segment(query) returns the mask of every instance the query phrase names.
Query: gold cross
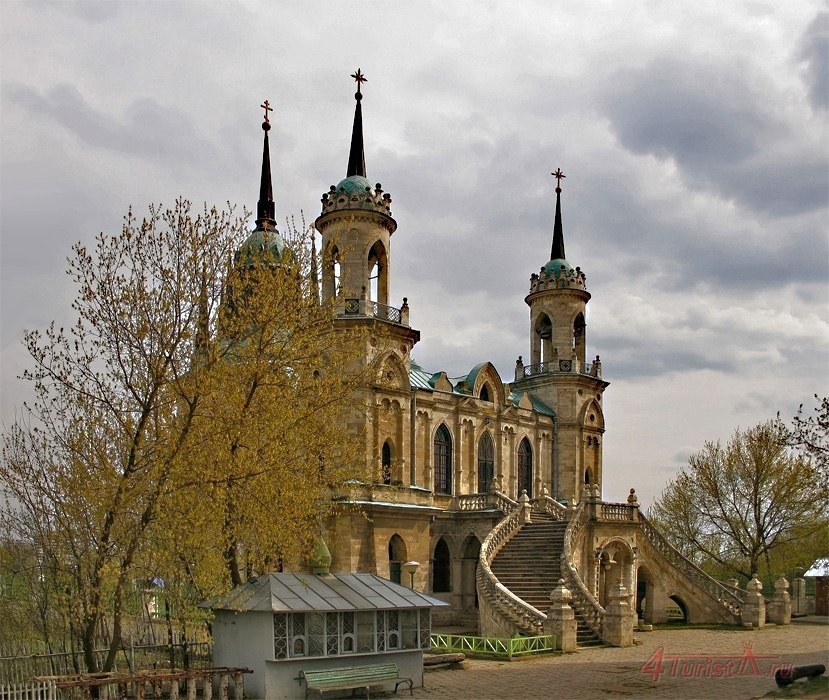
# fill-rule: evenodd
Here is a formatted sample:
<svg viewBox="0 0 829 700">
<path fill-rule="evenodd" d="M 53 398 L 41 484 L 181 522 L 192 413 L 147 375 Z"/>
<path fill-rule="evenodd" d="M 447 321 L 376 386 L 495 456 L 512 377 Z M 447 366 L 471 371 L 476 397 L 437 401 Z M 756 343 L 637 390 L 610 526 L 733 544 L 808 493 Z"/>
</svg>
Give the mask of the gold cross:
<svg viewBox="0 0 829 700">
<path fill-rule="evenodd" d="M 262 105 L 259 106 L 265 110 L 265 114 L 264 119 L 266 123 L 269 123 L 269 118 L 268 113 L 269 111 L 273 111 L 273 109 L 270 105 L 268 100 L 266 99 Z"/>
<path fill-rule="evenodd" d="M 361 90 L 361 84 L 368 81 L 362 73 L 359 67 L 356 72 L 349 77 L 354 78 L 357 83 L 358 87 L 358 92 L 362 91 Z"/>
<path fill-rule="evenodd" d="M 559 167 L 555 172 L 551 173 L 557 180 L 557 187 L 560 187 L 560 180 L 566 178 L 566 177 Z"/>
</svg>

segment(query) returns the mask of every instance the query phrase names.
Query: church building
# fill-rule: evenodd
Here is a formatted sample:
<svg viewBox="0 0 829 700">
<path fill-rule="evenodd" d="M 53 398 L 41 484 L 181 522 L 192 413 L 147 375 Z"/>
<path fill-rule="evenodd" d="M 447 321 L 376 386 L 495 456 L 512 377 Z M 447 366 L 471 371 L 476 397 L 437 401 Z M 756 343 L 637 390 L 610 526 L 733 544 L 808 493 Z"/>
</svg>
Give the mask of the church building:
<svg viewBox="0 0 829 700">
<path fill-rule="evenodd" d="M 328 528 L 332 571 L 369 572 L 412 587 L 450 604 L 435 614 L 435 623 L 457 625 L 500 636 L 541 633 L 551 593 L 562 579 L 571 593 L 581 638 L 608 638 L 604 619 L 609 603 L 654 622 L 664 621 L 668 605 L 679 605 L 689 621 L 715 620 L 733 622 L 739 615 L 740 596 L 707 576 L 674 550 L 640 513 L 634 492 L 625 504 L 601 501 L 605 382 L 599 357 L 588 360 L 586 310 L 590 297 L 585 272 L 566 259 L 562 207 L 562 171 L 557 169 L 550 252 L 539 251 L 539 270 L 531 274 L 525 301 L 529 309 L 527 354 L 518 357 L 513 377 L 502 378 L 491 363 L 483 361 L 458 378 L 415 363 L 411 355 L 421 333 L 410 326 L 408 301 L 389 298 L 393 273 L 392 239 L 397 230 L 390 194 L 367 178 L 362 117 L 363 75 L 358 69 L 355 112 L 345 177 L 323 194 L 321 212 L 313 225 L 321 237 L 320 291 L 323 300 L 336 300 L 336 327 L 362 329 L 367 335 L 366 359 L 379 367 L 373 384 L 366 388 L 367 409 L 361 425 L 346 426 L 360 436 L 371 481 L 347 484 L 335 499 L 341 507 Z M 267 131 L 259 207 L 260 218 L 273 219 Z"/>
</svg>

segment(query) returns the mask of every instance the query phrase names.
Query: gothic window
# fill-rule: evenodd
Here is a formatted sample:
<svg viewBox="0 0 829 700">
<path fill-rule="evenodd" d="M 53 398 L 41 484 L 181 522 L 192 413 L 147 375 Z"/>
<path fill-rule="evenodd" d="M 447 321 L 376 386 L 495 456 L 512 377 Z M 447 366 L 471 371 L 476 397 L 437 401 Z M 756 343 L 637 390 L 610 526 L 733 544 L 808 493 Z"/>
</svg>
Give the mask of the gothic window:
<svg viewBox="0 0 829 700">
<path fill-rule="evenodd" d="M 590 470 L 586 468 L 584 475 L 584 482 L 587 486 L 591 483 L 591 479 Z"/>
<path fill-rule="evenodd" d="M 442 423 L 437 430 L 434 439 L 434 493 L 448 494 L 452 494 L 452 444 L 451 435 L 446 425 Z"/>
<path fill-rule="evenodd" d="M 528 496 L 532 497 L 533 468 L 532 461 L 532 448 L 529 440 L 525 437 L 520 443 L 518 451 L 518 495 L 520 496 L 523 490 L 526 490 Z"/>
<path fill-rule="evenodd" d="M 433 569 L 433 592 L 451 592 L 451 581 L 450 570 L 451 570 L 449 549 L 444 539 L 440 538 L 437 543 L 434 552 Z"/>
<path fill-rule="evenodd" d="M 494 447 L 492 439 L 489 432 L 485 432 L 480 439 L 478 447 L 478 493 L 487 493 L 494 476 Z"/>
<path fill-rule="evenodd" d="M 388 441 L 383 444 L 381 456 L 382 474 L 383 484 L 391 484 L 391 475 L 392 453 L 391 447 Z"/>
<path fill-rule="evenodd" d="M 480 399 L 487 402 L 491 402 L 492 400 L 490 393 L 490 389 L 488 384 L 484 384 L 480 391 Z"/>
</svg>

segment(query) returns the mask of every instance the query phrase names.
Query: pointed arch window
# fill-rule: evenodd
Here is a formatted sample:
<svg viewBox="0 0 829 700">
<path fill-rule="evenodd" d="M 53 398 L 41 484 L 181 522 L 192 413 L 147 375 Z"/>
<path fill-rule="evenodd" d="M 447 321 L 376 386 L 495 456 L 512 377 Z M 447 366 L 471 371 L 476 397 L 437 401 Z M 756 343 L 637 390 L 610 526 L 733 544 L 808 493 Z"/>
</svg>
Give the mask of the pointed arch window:
<svg viewBox="0 0 829 700">
<path fill-rule="evenodd" d="M 392 450 L 388 439 L 382 446 L 381 456 L 382 476 L 383 484 L 391 484 L 392 470 Z"/>
<path fill-rule="evenodd" d="M 434 443 L 434 493 L 452 494 L 452 441 L 450 432 L 444 423 L 441 423 L 435 434 Z"/>
<path fill-rule="evenodd" d="M 449 549 L 444 539 L 440 538 L 435 546 L 432 572 L 433 570 L 433 592 L 451 592 L 451 561 Z"/>
<path fill-rule="evenodd" d="M 528 496 L 532 497 L 533 467 L 532 447 L 528 438 L 524 437 L 519 445 L 518 454 L 518 495 L 520 496 L 522 491 L 526 490 Z"/>
<path fill-rule="evenodd" d="M 491 436 L 489 432 L 485 432 L 480 439 L 478 447 L 478 493 L 487 493 L 494 476 L 494 445 Z"/>
<path fill-rule="evenodd" d="M 487 402 L 491 402 L 492 401 L 490 388 L 488 384 L 484 384 L 480 391 L 480 399 Z"/>
</svg>

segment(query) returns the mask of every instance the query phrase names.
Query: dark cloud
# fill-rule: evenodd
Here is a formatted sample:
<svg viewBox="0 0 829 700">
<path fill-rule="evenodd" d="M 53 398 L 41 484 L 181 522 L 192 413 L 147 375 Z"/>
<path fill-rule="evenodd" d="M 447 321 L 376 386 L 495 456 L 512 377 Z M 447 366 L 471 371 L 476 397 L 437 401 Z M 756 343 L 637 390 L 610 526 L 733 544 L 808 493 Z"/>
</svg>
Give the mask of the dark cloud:
<svg viewBox="0 0 829 700">
<path fill-rule="evenodd" d="M 786 216 L 811 211 L 826 205 L 829 164 L 825 151 L 816 151 L 812 145 L 797 138 L 790 126 L 776 117 L 776 106 L 787 96 L 775 94 L 767 78 L 746 63 L 717 64 L 664 55 L 642 68 L 620 70 L 603 85 L 600 99 L 620 144 L 635 153 L 674 161 L 691 187 L 713 191 L 726 200 L 733 200 L 755 211 L 774 216 Z"/>
<path fill-rule="evenodd" d="M 812 106 L 816 110 L 826 111 L 829 107 L 829 12 L 823 11 L 818 14 L 806 29 L 801 40 L 799 58 L 805 64 L 803 76 L 805 81 Z"/>
<path fill-rule="evenodd" d="M 68 130 L 90 147 L 125 153 L 158 162 L 195 165 L 206 161 L 215 162 L 215 154 L 212 146 L 197 136 L 197 131 L 191 118 L 150 98 L 136 98 L 130 104 L 122 120 L 93 107 L 73 84 L 61 83 L 42 94 L 32 87 L 18 83 L 3 85 L 3 99 L 27 109 L 33 117 L 53 122 Z"/>
</svg>

